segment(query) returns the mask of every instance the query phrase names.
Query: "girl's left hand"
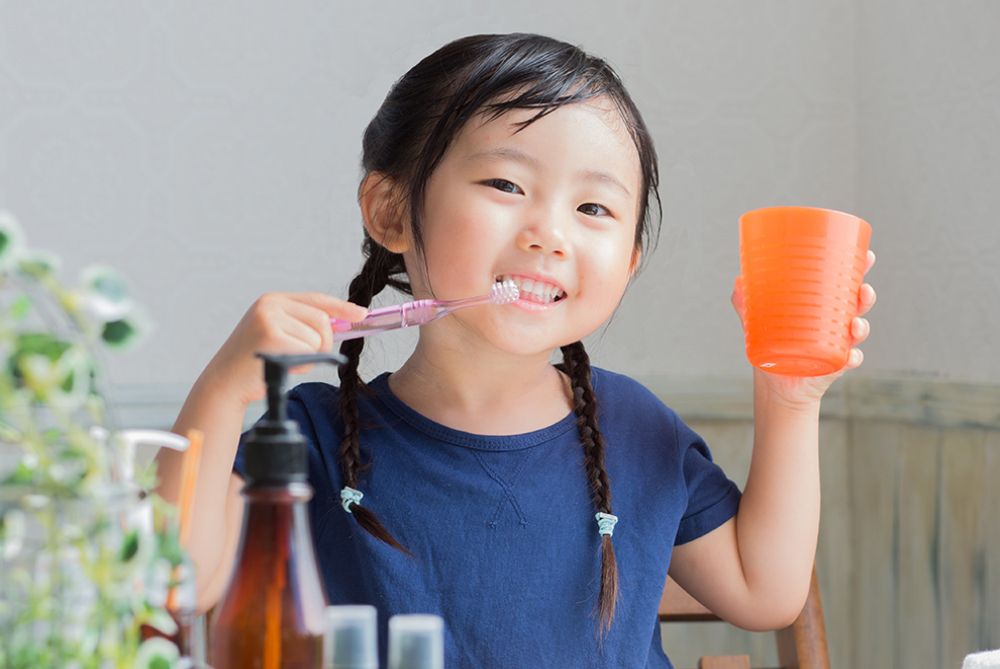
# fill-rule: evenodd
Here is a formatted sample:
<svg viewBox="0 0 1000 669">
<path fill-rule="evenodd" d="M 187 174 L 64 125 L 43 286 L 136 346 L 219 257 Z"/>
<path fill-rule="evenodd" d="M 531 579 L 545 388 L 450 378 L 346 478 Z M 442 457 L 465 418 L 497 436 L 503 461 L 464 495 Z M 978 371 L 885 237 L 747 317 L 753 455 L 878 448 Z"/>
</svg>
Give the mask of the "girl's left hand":
<svg viewBox="0 0 1000 669">
<path fill-rule="evenodd" d="M 771 374 L 754 367 L 755 381 L 764 382 L 788 402 L 793 404 L 818 401 L 833 382 L 845 373 L 860 366 L 863 361 L 863 352 L 855 347 L 864 341 L 870 333 L 870 323 L 864 316 L 876 302 L 876 292 L 870 284 L 864 282 L 859 291 L 858 313 L 851 323 L 851 347 L 846 365 L 840 370 L 829 375 L 818 377 L 795 377 Z M 740 281 L 737 276 L 731 300 L 742 324 L 743 322 L 743 301 Z M 876 259 L 875 254 L 869 249 L 866 260 L 865 275 L 870 270 Z"/>
</svg>

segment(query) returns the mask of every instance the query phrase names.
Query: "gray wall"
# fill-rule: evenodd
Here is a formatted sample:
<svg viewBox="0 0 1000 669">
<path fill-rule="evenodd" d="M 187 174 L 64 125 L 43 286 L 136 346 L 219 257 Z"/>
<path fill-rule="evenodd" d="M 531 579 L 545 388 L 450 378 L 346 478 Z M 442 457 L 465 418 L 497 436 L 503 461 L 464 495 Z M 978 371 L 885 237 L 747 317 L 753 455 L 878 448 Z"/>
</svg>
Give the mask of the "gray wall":
<svg viewBox="0 0 1000 669">
<path fill-rule="evenodd" d="M 652 128 L 661 157 L 664 226 L 660 245 L 607 330 L 592 339 L 597 363 L 643 377 L 747 377 L 740 328 L 727 301 L 738 266 L 736 219 L 745 210 L 775 204 L 806 204 L 848 210 L 871 221 L 880 262 L 870 277 L 880 292 L 864 375 L 930 375 L 977 382 L 1000 382 L 1000 356 L 992 355 L 1000 324 L 1000 226 L 996 225 L 1000 136 L 1000 3 L 886 0 L 641 2 L 550 1 L 349 3 L 312 1 L 92 2 L 0 2 L 0 206 L 17 214 L 33 246 L 62 254 L 67 281 L 87 263 L 102 262 L 123 269 L 159 327 L 143 348 L 110 362 L 115 383 L 186 389 L 255 297 L 267 290 L 319 290 L 341 295 L 359 263 L 360 221 L 355 201 L 361 131 L 393 81 L 421 57 L 452 38 L 475 32 L 520 30 L 550 33 L 605 56 L 619 68 Z M 378 343 L 368 371 L 397 365 L 410 340 L 400 336 Z"/>
<path fill-rule="evenodd" d="M 1000 383 L 1000 226 L 996 222 L 1000 204 L 1000 39 L 1000 2 L 878 0 L 858 2 L 858 190 L 857 211 L 878 226 L 878 243 L 882 259 L 877 276 L 881 302 L 869 353 L 876 371 L 900 372 Z"/>
</svg>

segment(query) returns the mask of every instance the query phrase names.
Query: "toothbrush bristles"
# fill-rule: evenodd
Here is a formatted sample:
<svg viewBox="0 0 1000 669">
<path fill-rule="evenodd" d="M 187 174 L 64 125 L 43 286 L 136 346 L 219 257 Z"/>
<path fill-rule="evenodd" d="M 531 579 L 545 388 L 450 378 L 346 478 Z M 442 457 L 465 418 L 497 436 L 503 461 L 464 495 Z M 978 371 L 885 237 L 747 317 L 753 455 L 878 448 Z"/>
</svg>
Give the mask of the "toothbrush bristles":
<svg viewBox="0 0 1000 669">
<path fill-rule="evenodd" d="M 491 289 L 489 294 L 493 305 L 504 305 L 516 301 L 519 297 L 519 290 L 516 284 L 510 280 L 495 283 Z"/>
</svg>

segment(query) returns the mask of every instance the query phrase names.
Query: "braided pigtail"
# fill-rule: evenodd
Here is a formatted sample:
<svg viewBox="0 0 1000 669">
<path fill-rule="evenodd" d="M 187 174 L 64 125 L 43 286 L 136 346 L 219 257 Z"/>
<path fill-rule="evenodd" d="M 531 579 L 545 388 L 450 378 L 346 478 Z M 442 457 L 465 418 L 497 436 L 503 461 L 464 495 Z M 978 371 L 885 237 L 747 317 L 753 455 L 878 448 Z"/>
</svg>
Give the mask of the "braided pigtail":
<svg viewBox="0 0 1000 669">
<path fill-rule="evenodd" d="M 597 606 L 600 619 L 600 629 L 603 634 L 609 629 L 614 616 L 618 595 L 618 571 L 611 536 L 614 524 L 618 519 L 611 514 L 611 498 L 609 482 L 604 461 L 605 442 L 598 425 L 597 402 L 591 383 L 591 370 L 589 357 L 584 348 L 583 343 L 579 341 L 561 348 L 564 358 L 564 368 L 570 379 L 579 435 L 585 458 L 584 462 L 593 500 L 598 511 L 597 517 L 599 530 L 602 536 L 601 579 Z"/>
<path fill-rule="evenodd" d="M 360 504 L 362 494 L 356 490 L 359 472 L 366 470 L 370 463 L 362 463 L 360 454 L 358 392 L 367 388 L 357 372 L 365 340 L 364 337 L 343 341 L 339 352 L 347 358 L 347 362 L 339 367 L 340 389 L 339 407 L 344 427 L 344 434 L 340 449 L 341 472 L 345 488 L 342 492 L 342 502 L 345 509 L 352 514 L 363 529 L 385 543 L 405 553 L 410 554 L 385 528 L 375 513 Z M 401 256 L 390 252 L 376 243 L 366 235 L 363 250 L 367 258 L 361 271 L 350 284 L 348 300 L 365 307 L 371 306 L 372 299 L 388 285 L 409 293 L 409 285 L 397 277 L 405 270 Z"/>
</svg>

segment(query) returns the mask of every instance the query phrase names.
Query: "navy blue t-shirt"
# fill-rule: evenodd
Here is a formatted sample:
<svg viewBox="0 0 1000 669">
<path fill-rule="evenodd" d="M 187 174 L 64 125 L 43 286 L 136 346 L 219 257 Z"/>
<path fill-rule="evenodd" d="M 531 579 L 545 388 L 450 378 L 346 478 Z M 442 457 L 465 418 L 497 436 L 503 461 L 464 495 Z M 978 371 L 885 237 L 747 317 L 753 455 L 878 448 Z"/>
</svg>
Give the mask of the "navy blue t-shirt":
<svg viewBox="0 0 1000 669">
<path fill-rule="evenodd" d="M 298 422 L 310 445 L 311 520 L 320 566 L 331 604 L 366 603 L 378 607 L 383 663 L 387 618 L 396 613 L 436 613 L 444 617 L 446 666 L 453 669 L 629 667 L 672 667 L 661 647 L 657 610 L 674 545 L 701 537 L 735 515 L 741 493 L 714 463 L 704 442 L 647 389 L 627 377 L 595 368 L 593 374 L 614 513 L 619 519 L 613 538 L 619 573 L 619 601 L 611 630 L 601 642 L 595 613 L 600 571 L 600 539 L 573 413 L 548 428 L 513 436 L 483 436 L 451 429 L 423 417 L 391 394 L 385 373 L 368 384 L 372 393 L 359 393 L 362 459 L 372 465 L 359 476 L 362 504 L 378 514 L 388 530 L 415 556 L 411 558 L 368 535 L 341 506 L 338 454 L 342 431 L 336 387 L 320 383 L 305 383 L 289 392 L 288 416 Z M 233 469 L 240 474 L 245 470 L 241 446 Z"/>
</svg>

